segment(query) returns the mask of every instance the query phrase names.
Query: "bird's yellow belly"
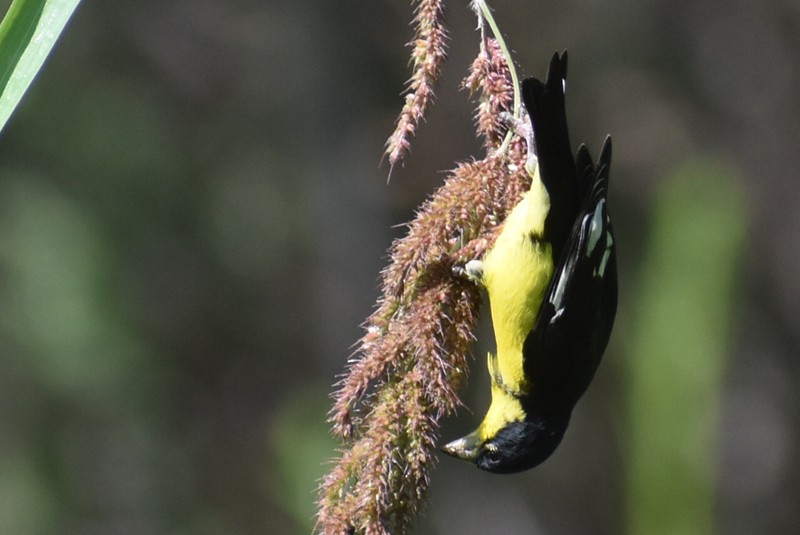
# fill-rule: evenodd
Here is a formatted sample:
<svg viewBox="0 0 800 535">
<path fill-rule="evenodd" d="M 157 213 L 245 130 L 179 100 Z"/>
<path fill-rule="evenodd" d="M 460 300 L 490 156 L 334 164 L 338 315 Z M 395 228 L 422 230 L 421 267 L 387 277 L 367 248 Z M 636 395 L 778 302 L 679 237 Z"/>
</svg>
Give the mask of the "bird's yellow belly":
<svg viewBox="0 0 800 535">
<path fill-rule="evenodd" d="M 537 316 L 553 273 L 553 263 L 550 243 L 532 240 L 529 234 L 517 234 L 513 236 L 501 236 L 493 249 L 484 260 L 484 281 L 488 294 L 497 347 L 496 374 L 500 375 L 505 386 L 515 391 L 527 390 L 523 367 L 522 347 L 527 336 L 534 327 Z"/>
</svg>

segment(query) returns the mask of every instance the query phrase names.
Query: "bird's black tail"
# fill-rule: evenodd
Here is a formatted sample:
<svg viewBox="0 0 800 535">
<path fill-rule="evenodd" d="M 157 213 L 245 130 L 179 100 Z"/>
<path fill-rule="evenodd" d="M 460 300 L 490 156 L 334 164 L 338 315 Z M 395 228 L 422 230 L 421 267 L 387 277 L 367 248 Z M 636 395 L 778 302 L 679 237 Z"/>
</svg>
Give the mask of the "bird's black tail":
<svg viewBox="0 0 800 535">
<path fill-rule="evenodd" d="M 564 92 L 567 72 L 567 52 L 560 55 L 556 53 L 552 56 L 545 84 L 534 78 L 525 79 L 522 84 L 522 96 L 532 123 L 541 178 L 550 198 L 551 207 L 545 222 L 545 233 L 552 245 L 554 260 L 557 264 L 562 255 L 580 207 L 580 199 L 574 162 L 570 143 L 566 116 Z"/>
</svg>

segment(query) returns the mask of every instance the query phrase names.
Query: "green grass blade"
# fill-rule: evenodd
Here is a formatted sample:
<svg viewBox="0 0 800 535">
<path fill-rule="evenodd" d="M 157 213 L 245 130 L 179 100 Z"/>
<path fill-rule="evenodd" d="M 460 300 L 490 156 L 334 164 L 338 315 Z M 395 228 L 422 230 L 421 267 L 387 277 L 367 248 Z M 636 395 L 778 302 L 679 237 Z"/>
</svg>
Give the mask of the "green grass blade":
<svg viewBox="0 0 800 535">
<path fill-rule="evenodd" d="M 0 131 L 3 128 L 39 71 L 80 0 L 14 0 L 0 26 Z"/>
</svg>

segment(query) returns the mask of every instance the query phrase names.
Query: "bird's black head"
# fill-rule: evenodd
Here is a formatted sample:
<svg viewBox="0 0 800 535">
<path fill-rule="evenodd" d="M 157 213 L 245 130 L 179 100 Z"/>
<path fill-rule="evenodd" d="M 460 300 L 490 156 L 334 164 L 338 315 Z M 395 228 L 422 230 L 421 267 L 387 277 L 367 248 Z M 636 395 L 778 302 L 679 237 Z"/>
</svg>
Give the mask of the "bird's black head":
<svg viewBox="0 0 800 535">
<path fill-rule="evenodd" d="M 553 421 L 541 418 L 528 421 L 510 423 L 500 430 L 497 435 L 484 444 L 481 452 L 475 460 L 476 465 L 483 470 L 498 473 L 514 473 L 532 468 L 542 463 L 554 452 L 562 440 L 568 421 L 557 420 Z"/>
<path fill-rule="evenodd" d="M 552 454 L 561 442 L 569 421 L 569 415 L 554 418 L 536 417 L 529 418 L 524 421 L 512 422 L 505 426 L 492 437 L 481 442 L 474 433 L 452 442 L 443 448 L 446 453 L 474 463 L 481 469 L 495 473 L 514 473 L 530 469 L 542 463 Z"/>
</svg>

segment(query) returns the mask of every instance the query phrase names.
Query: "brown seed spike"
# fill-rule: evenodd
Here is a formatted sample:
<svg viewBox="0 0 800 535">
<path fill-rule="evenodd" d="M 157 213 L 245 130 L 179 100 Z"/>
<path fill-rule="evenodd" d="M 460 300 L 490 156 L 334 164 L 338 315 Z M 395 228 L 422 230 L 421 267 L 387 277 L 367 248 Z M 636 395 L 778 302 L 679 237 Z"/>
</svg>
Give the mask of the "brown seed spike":
<svg viewBox="0 0 800 535">
<path fill-rule="evenodd" d="M 374 312 L 365 322 L 365 331 L 335 392 L 330 418 L 334 433 L 343 440 L 342 452 L 320 485 L 316 531 L 328 535 L 347 533 L 403 535 L 425 501 L 442 417 L 453 413 L 460 404 L 457 392 L 466 383 L 469 349 L 478 319 L 480 296 L 477 286 L 452 270 L 484 255 L 500 231 L 500 223 L 531 184 L 523 165 L 527 156 L 525 142 L 515 137 L 503 153 L 459 164 L 418 210 L 404 237 L 392 243 L 389 263 L 381 274 L 381 294 Z M 400 161 L 432 97 L 432 88 L 445 57 L 445 35 L 441 0 L 416 0 L 415 35 L 412 54 L 413 72 L 405 105 L 385 150 L 391 166 Z M 502 141 L 506 128 L 499 114 L 511 111 L 513 93 L 507 64 L 495 42 L 488 40 L 464 84 L 482 94 L 476 113 L 476 128 L 486 147 L 494 150 Z"/>
<path fill-rule="evenodd" d="M 413 24 L 415 28 L 415 37 L 408 45 L 412 48 L 411 59 L 413 71 L 406 90 L 405 102 L 397 121 L 395 129 L 386 142 L 384 154 L 389 159 L 390 171 L 406 154 L 410 146 L 410 140 L 414 135 L 419 124 L 426 114 L 434 95 L 434 88 L 439 78 L 442 66 L 446 58 L 447 44 L 448 37 L 444 19 L 444 0 L 416 0 L 417 4 Z"/>
</svg>

